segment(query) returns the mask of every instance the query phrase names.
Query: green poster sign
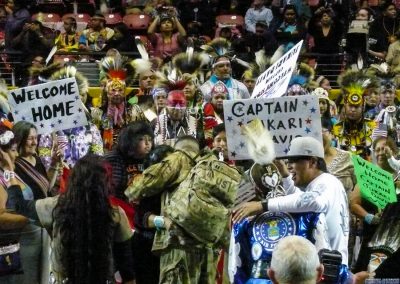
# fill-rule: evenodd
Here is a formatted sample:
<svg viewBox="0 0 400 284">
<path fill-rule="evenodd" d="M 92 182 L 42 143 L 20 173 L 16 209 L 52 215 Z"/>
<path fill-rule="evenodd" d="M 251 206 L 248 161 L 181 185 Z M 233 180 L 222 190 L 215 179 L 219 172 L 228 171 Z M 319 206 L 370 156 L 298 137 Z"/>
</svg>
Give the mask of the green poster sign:
<svg viewBox="0 0 400 284">
<path fill-rule="evenodd" d="M 383 209 L 388 203 L 396 202 L 396 195 L 394 183 L 392 174 L 369 162 L 354 154 L 352 157 L 355 172 L 357 179 L 357 183 L 360 188 L 361 193 L 362 197 L 366 199 L 375 205 L 379 208 Z"/>
</svg>

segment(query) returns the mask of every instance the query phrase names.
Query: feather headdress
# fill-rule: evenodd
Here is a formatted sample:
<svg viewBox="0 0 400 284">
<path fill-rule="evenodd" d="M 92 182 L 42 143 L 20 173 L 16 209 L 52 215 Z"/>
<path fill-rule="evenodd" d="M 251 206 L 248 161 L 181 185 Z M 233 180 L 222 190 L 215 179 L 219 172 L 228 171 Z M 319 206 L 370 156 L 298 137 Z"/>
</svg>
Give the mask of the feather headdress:
<svg viewBox="0 0 400 284">
<path fill-rule="evenodd" d="M 354 105 L 358 105 L 363 102 L 364 95 L 366 94 L 366 90 L 370 88 L 374 88 L 378 87 L 378 82 L 373 76 L 369 76 L 366 72 L 362 71 L 354 70 L 350 69 L 341 74 L 338 78 L 338 83 L 342 90 L 343 96 L 343 101 L 339 104 L 345 103 L 349 103 Z"/>
<path fill-rule="evenodd" d="M 232 54 L 231 43 L 227 40 L 224 38 L 216 38 L 210 42 L 206 44 L 201 46 L 201 49 L 206 53 L 212 58 L 212 62 L 214 63 L 215 59 L 222 56 L 227 56 L 229 59 Z"/>
<path fill-rule="evenodd" d="M 62 68 L 62 63 L 58 62 L 55 62 L 48 66 L 40 67 L 33 67 L 33 66 L 29 68 L 29 72 L 30 76 L 37 76 L 41 82 L 47 82 L 52 75 L 52 74 L 56 72 Z"/>
<path fill-rule="evenodd" d="M 172 68 L 176 70 L 178 76 L 182 77 L 185 74 L 189 74 L 193 77 L 196 77 L 199 83 L 204 83 L 205 74 L 201 69 L 209 63 L 209 57 L 203 53 L 199 53 L 194 51 L 193 45 L 190 43 L 193 41 L 189 41 L 189 43 L 186 52 L 179 53 L 173 57 L 172 62 Z"/>
<path fill-rule="evenodd" d="M 380 82 L 379 81 L 380 86 L 384 89 L 391 89 L 393 92 L 399 85 L 400 81 L 400 70 L 396 69 L 390 69 L 389 65 L 385 62 L 378 65 L 379 64 L 371 64 L 369 68 L 367 70 L 366 74 L 379 80 Z"/>
<path fill-rule="evenodd" d="M 270 164 L 275 158 L 275 154 L 274 143 L 271 135 L 268 130 L 267 131 L 260 119 L 256 119 L 246 125 L 242 126 L 241 132 L 245 137 L 247 147 L 250 157 L 257 163 L 263 165 Z"/>
<path fill-rule="evenodd" d="M 135 36 L 135 43 L 141 57 L 136 59 L 132 60 L 130 64 L 134 68 L 135 72 L 135 77 L 144 72 L 150 71 L 152 68 L 152 63 L 150 60 L 150 58 L 145 46 L 139 36 Z"/>
<path fill-rule="evenodd" d="M 301 86 L 305 88 L 314 88 L 318 87 L 314 80 L 315 76 L 315 70 L 309 65 L 303 62 L 298 65 L 297 69 L 292 76 L 289 83 L 289 87 L 296 84 Z"/>
<path fill-rule="evenodd" d="M 255 62 L 249 64 L 249 68 L 243 73 L 242 78 L 253 79 L 255 79 L 271 66 L 271 58 L 266 56 L 264 50 L 262 49 L 255 53 Z"/>
<path fill-rule="evenodd" d="M 66 66 L 51 75 L 50 80 L 57 80 L 69 78 L 75 78 L 78 85 L 79 92 L 81 96 L 88 93 L 89 89 L 89 84 L 88 80 L 81 72 L 77 71 L 76 67 L 72 66 Z"/>
</svg>

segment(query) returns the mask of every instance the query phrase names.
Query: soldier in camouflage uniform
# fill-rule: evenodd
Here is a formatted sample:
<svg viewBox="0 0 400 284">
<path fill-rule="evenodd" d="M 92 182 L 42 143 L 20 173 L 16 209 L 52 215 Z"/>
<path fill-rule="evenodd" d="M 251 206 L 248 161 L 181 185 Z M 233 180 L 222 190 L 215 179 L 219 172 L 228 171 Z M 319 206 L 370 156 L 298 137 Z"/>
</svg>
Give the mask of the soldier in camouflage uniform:
<svg viewBox="0 0 400 284">
<path fill-rule="evenodd" d="M 161 205 L 161 212 L 162 216 L 152 216 L 150 220 L 152 219 L 157 230 L 153 246 L 153 252 L 160 254 L 160 283 L 182 284 L 201 283 L 215 283 L 216 263 L 216 259 L 211 248 L 209 248 L 186 233 L 177 225 L 172 222 L 165 214 L 165 207 L 172 193 L 187 176 L 190 171 L 195 164 L 195 160 L 200 151 L 198 143 L 196 139 L 190 136 L 185 136 L 178 139 L 175 145 L 176 151 L 168 156 L 161 162 L 151 166 L 144 171 L 142 177 L 133 184 L 129 186 L 125 192 L 129 199 L 136 201 L 162 192 Z"/>
</svg>

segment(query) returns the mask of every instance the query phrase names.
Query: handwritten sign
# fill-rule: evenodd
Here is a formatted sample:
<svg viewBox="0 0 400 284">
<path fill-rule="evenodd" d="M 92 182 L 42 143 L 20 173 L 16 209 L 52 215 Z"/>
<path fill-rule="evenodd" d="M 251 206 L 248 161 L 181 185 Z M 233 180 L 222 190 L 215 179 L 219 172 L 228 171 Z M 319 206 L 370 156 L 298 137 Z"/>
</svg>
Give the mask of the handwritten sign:
<svg viewBox="0 0 400 284">
<path fill-rule="evenodd" d="M 271 98 L 275 97 L 279 97 L 285 94 L 292 74 L 295 69 L 297 61 L 302 45 L 303 41 L 300 41 L 291 49 L 272 65 L 263 73 L 257 78 L 256 84 L 252 93 L 252 98 L 268 97 Z"/>
<path fill-rule="evenodd" d="M 354 154 L 352 157 L 355 172 L 360 189 L 362 197 L 366 199 L 375 205 L 379 208 L 383 209 L 388 203 L 396 202 L 397 199 L 393 180 L 393 176 L 388 172 Z"/>
<path fill-rule="evenodd" d="M 314 137 L 322 143 L 322 135 L 320 114 L 318 97 L 311 95 L 306 96 L 299 96 L 275 98 L 246 99 L 242 100 L 224 100 L 224 120 L 226 129 L 228 149 L 230 159 L 236 160 L 249 159 L 244 137 L 241 133 L 240 127 L 249 123 L 255 118 L 259 118 L 268 131 L 272 134 L 277 157 L 285 157 L 289 149 L 291 140 L 296 137 L 307 136 Z"/>
<path fill-rule="evenodd" d="M 55 131 L 68 129 L 80 126 L 87 125 L 87 121 L 82 102 L 80 98 L 78 87 L 75 78 L 69 78 L 42 84 L 11 90 L 9 92 L 8 99 L 11 106 L 11 110 L 15 121 L 28 121 L 34 124 L 37 128 L 39 134 L 45 134 Z"/>
</svg>

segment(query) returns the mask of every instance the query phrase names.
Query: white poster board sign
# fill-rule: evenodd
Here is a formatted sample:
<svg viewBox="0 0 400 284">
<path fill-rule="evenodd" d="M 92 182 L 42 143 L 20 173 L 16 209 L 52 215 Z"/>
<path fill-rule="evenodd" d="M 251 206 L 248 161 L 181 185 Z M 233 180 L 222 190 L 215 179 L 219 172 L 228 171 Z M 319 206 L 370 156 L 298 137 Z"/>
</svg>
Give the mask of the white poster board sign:
<svg viewBox="0 0 400 284">
<path fill-rule="evenodd" d="M 15 121 L 27 121 L 33 123 L 37 128 L 39 134 L 43 134 L 50 133 L 54 131 L 63 130 L 86 125 L 88 124 L 81 99 L 80 100 L 79 90 L 75 78 L 69 78 L 42 84 L 30 86 L 9 91 L 8 98 L 11 107 L 11 111 Z"/>
<path fill-rule="evenodd" d="M 267 130 L 271 133 L 273 139 L 277 157 L 285 157 L 289 149 L 291 140 L 297 137 L 305 136 L 314 137 L 322 143 L 322 138 L 321 123 L 319 107 L 319 100 L 317 96 L 309 95 L 305 96 L 297 96 L 274 98 L 246 99 L 238 100 L 224 100 L 224 118 L 226 130 L 229 158 L 235 160 L 249 159 L 245 138 L 241 133 L 240 127 L 249 123 L 254 119 L 259 118 L 263 123 Z"/>
<path fill-rule="evenodd" d="M 302 45 L 303 41 L 300 41 L 291 49 L 287 52 L 278 60 L 259 76 L 257 79 L 251 98 L 256 98 L 267 97 L 271 98 L 275 97 L 279 97 L 285 94 L 293 72 L 295 70 L 297 61 Z"/>
</svg>

